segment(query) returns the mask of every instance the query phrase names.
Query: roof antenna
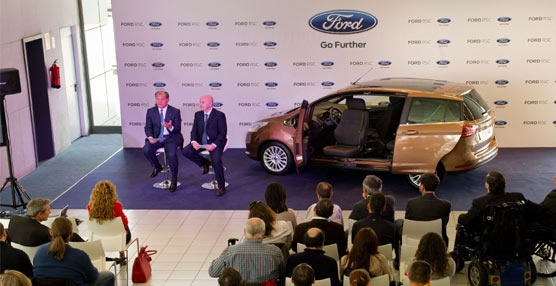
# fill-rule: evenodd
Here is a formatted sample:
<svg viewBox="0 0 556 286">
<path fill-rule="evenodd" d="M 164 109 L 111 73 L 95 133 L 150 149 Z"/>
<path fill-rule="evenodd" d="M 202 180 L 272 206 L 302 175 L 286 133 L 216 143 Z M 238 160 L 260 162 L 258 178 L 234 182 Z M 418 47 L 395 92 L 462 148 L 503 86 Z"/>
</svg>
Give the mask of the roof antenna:
<svg viewBox="0 0 556 286">
<path fill-rule="evenodd" d="M 366 75 L 374 68 L 372 67 L 360 77 L 354 82 L 351 83 L 351 85 L 354 85 L 358 83 L 359 81 L 360 80 Z"/>
</svg>

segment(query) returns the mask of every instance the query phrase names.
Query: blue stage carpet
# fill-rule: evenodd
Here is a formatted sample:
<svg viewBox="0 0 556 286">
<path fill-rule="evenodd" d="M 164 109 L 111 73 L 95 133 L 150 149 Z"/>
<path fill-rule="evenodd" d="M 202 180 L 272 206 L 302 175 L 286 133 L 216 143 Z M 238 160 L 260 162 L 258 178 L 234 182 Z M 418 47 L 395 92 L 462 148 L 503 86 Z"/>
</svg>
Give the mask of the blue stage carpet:
<svg viewBox="0 0 556 286">
<path fill-rule="evenodd" d="M 288 193 L 287 206 L 297 210 L 306 209 L 308 205 L 316 201 L 315 188 L 318 182 L 325 181 L 330 182 L 334 188 L 333 201 L 338 204 L 345 210 L 350 210 L 353 204 L 361 198 L 361 183 L 367 172 L 344 170 L 329 168 L 308 168 L 299 175 L 294 173 L 284 176 L 274 176 L 266 173 L 258 163 L 246 157 L 243 149 L 228 149 L 223 158 L 226 169 L 226 178 L 230 185 L 225 196 L 216 197 L 214 192 L 202 189 L 201 184 L 211 179 L 212 175 L 200 175 L 201 169 L 180 155 L 180 165 L 179 180 L 182 184 L 174 193 L 153 188 L 153 183 L 161 180 L 161 175 L 154 179 L 149 178 L 151 168 L 140 149 L 123 149 L 54 202 L 52 208 L 60 208 L 67 204 L 72 208 L 85 208 L 88 202 L 91 190 L 97 181 L 109 180 L 115 183 L 120 200 L 126 209 L 192 209 L 239 210 L 246 209 L 250 201 L 257 200 L 264 201 L 264 193 L 266 185 L 272 182 L 279 182 L 284 185 Z M 485 194 L 484 179 L 489 170 L 498 170 L 505 174 L 507 181 L 507 191 L 522 192 L 528 199 L 539 203 L 553 187 L 552 179 L 556 171 L 556 148 L 503 148 L 496 159 L 486 165 L 467 173 L 447 175 L 440 188 L 437 192 L 437 196 L 452 201 L 452 210 L 467 210 L 470 206 L 473 198 Z M 383 193 L 394 195 L 397 199 L 397 210 L 404 210 L 408 199 L 418 195 L 418 191 L 409 187 L 405 176 L 385 173 L 374 173 L 383 179 L 384 184 Z"/>
</svg>

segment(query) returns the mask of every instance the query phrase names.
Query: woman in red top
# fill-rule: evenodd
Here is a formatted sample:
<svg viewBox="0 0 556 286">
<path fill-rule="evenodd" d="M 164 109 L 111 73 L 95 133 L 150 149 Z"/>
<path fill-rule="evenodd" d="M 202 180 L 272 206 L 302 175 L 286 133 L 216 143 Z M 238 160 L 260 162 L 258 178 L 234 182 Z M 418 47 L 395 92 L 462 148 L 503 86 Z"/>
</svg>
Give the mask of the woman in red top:
<svg viewBox="0 0 556 286">
<path fill-rule="evenodd" d="M 101 181 L 96 184 L 92 191 L 89 203 L 87 207 L 89 214 L 89 220 L 96 219 L 97 223 L 100 223 L 111 220 L 117 217 L 121 217 L 126 233 L 126 244 L 131 240 L 131 234 L 128 225 L 128 221 L 123 211 L 122 205 L 118 200 L 115 186 L 110 181 L 106 180 L 107 181 Z"/>
</svg>

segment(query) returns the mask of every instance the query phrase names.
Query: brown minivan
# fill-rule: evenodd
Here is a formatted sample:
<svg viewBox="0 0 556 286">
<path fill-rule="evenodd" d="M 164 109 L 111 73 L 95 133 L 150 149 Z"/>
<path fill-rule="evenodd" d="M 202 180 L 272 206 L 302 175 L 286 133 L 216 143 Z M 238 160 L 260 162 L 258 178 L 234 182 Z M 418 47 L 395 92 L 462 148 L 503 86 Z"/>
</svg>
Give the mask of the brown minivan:
<svg viewBox="0 0 556 286">
<path fill-rule="evenodd" d="M 271 174 L 284 174 L 294 167 L 299 168 L 310 164 L 314 166 L 333 166 L 343 168 L 391 172 L 395 174 L 407 174 L 410 184 L 417 188 L 419 184 L 420 174 L 435 172 L 442 178 L 446 172 L 459 172 L 471 170 L 490 161 L 497 155 L 498 149 L 493 130 L 495 115 L 475 89 L 468 85 L 438 80 L 407 78 L 387 78 L 354 84 L 310 103 L 304 100 L 299 107 L 278 116 L 255 122 L 246 135 L 246 153 L 250 158 L 260 161 L 263 168 Z"/>
</svg>

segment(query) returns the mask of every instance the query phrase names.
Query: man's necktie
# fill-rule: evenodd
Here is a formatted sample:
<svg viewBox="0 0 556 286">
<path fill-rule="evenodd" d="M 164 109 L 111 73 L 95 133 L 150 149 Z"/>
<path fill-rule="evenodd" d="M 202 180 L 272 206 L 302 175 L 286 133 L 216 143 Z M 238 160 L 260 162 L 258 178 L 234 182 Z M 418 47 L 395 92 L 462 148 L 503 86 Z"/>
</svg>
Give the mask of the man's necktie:
<svg viewBox="0 0 556 286">
<path fill-rule="evenodd" d="M 206 129 L 208 118 L 208 114 L 205 113 L 204 116 L 204 127 L 202 137 L 202 143 L 203 145 L 207 144 L 207 134 Z"/>
<path fill-rule="evenodd" d="M 164 134 L 164 126 L 161 125 L 160 132 L 158 137 L 161 138 L 163 138 Z M 164 122 L 164 118 L 163 109 L 160 109 L 160 121 L 162 125 L 162 122 Z"/>
</svg>

